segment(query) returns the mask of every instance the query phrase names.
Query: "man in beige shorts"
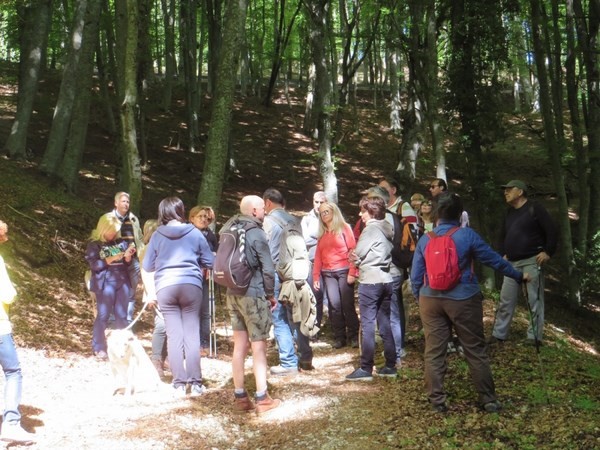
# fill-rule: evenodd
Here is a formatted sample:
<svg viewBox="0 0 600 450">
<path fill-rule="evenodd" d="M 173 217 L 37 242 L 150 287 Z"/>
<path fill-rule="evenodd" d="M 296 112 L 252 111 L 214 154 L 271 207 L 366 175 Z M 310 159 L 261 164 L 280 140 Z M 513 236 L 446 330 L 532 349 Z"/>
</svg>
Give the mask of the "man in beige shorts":
<svg viewBox="0 0 600 450">
<path fill-rule="evenodd" d="M 228 229 L 234 222 L 251 222 L 257 225 L 246 230 L 246 254 L 253 271 L 253 275 L 247 290 L 241 295 L 228 289 L 226 299 L 232 323 L 234 346 L 232 361 L 232 367 L 234 387 L 234 411 L 242 413 L 254 410 L 259 414 L 278 407 L 282 402 L 278 399 L 272 399 L 269 395 L 267 389 L 267 341 L 272 323 L 271 312 L 275 305 L 274 290 L 275 269 L 271 257 L 266 234 L 262 228 L 262 224 L 265 213 L 264 201 L 259 196 L 245 196 L 240 203 L 240 214 L 233 217 L 224 225 L 222 231 Z M 253 369 L 256 386 L 255 402 L 250 399 L 244 385 L 244 362 L 250 348 L 252 349 Z"/>
</svg>

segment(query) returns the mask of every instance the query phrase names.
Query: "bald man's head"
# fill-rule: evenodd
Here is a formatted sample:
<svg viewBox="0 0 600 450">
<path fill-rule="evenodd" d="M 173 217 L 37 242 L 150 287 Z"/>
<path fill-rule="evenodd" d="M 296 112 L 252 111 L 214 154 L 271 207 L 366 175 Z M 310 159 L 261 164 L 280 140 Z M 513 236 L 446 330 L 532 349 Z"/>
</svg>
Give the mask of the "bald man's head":
<svg viewBox="0 0 600 450">
<path fill-rule="evenodd" d="M 261 197 L 254 195 L 250 195 L 243 198 L 240 203 L 240 211 L 242 214 L 254 217 L 262 221 L 264 217 L 265 213 L 265 205 L 263 200 Z"/>
</svg>

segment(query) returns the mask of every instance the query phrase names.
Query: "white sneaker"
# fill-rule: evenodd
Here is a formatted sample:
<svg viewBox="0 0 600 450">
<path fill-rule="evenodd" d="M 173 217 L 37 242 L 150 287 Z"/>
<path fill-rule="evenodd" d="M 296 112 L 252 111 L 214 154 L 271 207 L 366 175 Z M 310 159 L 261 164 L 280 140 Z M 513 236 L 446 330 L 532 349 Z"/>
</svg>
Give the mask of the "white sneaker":
<svg viewBox="0 0 600 450">
<path fill-rule="evenodd" d="M 192 385 L 191 388 L 190 396 L 193 397 L 197 397 L 201 396 L 207 392 L 207 388 L 203 385 Z"/>
<path fill-rule="evenodd" d="M 8 442 L 27 443 L 31 443 L 35 442 L 35 435 L 24 430 L 19 423 L 3 423 L 0 434 L 0 440 Z"/>
</svg>

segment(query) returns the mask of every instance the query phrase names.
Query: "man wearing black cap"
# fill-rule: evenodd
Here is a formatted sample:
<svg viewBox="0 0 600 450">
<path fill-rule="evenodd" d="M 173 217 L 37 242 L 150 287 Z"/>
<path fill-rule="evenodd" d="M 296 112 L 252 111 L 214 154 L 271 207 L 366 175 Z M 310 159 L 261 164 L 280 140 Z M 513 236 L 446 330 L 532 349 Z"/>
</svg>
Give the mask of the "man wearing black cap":
<svg viewBox="0 0 600 450">
<path fill-rule="evenodd" d="M 506 203 L 510 206 L 501 230 L 499 245 L 499 251 L 516 269 L 529 274 L 530 278 L 527 284 L 528 299 L 531 307 L 532 317 L 527 334 L 527 343 L 534 344 L 536 339 L 541 342 L 543 337 L 544 315 L 544 290 L 543 267 L 554 253 L 557 246 L 557 230 L 553 220 L 545 208 L 539 204 L 528 200 L 527 195 L 528 186 L 522 181 L 518 180 L 513 180 L 502 186 Z M 510 278 L 504 277 L 492 335 L 488 342 L 492 344 L 505 341 L 508 336 L 510 326 L 517 302 L 520 286 Z"/>
</svg>

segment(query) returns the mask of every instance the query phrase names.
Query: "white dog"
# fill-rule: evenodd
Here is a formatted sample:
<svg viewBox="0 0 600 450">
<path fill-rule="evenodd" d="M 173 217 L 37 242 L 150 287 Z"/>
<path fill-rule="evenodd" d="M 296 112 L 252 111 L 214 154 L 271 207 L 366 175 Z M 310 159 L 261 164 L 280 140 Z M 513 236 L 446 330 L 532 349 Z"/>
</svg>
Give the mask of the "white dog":
<svg viewBox="0 0 600 450">
<path fill-rule="evenodd" d="M 156 390 L 160 388 L 162 383 L 154 367 L 140 342 L 130 330 L 126 329 L 120 330 L 111 330 L 107 332 L 107 352 L 116 387 L 112 395 L 122 392 L 128 396 L 143 390 Z"/>
</svg>

